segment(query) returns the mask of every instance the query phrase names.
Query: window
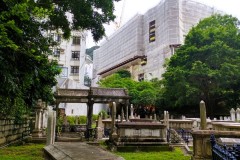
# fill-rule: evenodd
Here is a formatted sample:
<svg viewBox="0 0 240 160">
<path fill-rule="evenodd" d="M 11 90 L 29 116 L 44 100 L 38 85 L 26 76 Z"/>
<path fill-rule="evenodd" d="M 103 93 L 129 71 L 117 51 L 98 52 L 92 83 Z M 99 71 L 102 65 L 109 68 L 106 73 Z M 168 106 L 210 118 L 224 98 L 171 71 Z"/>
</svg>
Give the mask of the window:
<svg viewBox="0 0 240 160">
<path fill-rule="evenodd" d="M 62 38 L 61 34 L 56 34 L 55 40 L 57 41 L 55 42 L 61 42 L 61 38 Z"/>
<path fill-rule="evenodd" d="M 79 60 L 80 52 L 81 51 L 72 51 L 72 58 L 71 56 L 72 60 Z"/>
<path fill-rule="evenodd" d="M 79 66 L 71 66 L 71 74 L 79 74 Z"/>
<path fill-rule="evenodd" d="M 51 39 L 56 42 L 61 42 L 62 35 L 57 33 L 51 33 L 50 36 Z"/>
<path fill-rule="evenodd" d="M 53 56 L 59 58 L 60 56 L 60 49 L 58 48 L 54 48 L 53 51 Z"/>
<path fill-rule="evenodd" d="M 138 80 L 139 82 L 144 80 L 144 73 L 138 75 Z"/>
<path fill-rule="evenodd" d="M 152 20 L 149 24 L 149 43 L 150 43 L 155 41 L 155 19 L 153 22 Z"/>
<path fill-rule="evenodd" d="M 71 113 L 72 114 L 74 114 L 74 110 L 72 108 Z"/>
<path fill-rule="evenodd" d="M 73 40 L 72 44 L 75 45 L 80 45 L 80 38 L 81 37 L 73 36 Z"/>
</svg>

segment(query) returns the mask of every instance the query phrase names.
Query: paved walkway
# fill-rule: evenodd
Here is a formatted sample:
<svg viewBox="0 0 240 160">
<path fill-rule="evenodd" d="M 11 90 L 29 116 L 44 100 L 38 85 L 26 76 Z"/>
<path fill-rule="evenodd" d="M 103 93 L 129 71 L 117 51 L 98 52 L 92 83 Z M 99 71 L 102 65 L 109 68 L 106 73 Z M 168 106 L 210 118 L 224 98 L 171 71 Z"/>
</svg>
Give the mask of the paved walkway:
<svg viewBox="0 0 240 160">
<path fill-rule="evenodd" d="M 55 144 L 44 147 L 45 152 L 49 154 L 54 160 L 124 160 L 124 159 L 115 155 L 110 152 L 104 150 L 96 146 L 89 145 L 85 143 L 81 142 L 55 142 Z"/>
</svg>

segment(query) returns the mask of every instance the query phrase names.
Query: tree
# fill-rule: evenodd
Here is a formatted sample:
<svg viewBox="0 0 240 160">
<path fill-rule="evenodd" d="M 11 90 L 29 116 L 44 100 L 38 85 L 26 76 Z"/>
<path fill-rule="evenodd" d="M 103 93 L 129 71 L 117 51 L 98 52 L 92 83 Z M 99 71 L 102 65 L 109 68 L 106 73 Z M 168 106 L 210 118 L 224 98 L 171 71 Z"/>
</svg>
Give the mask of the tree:
<svg viewBox="0 0 240 160">
<path fill-rule="evenodd" d="M 140 106 L 155 105 L 157 95 L 157 91 L 154 87 L 152 83 L 152 82 L 143 81 L 139 82 L 137 82 L 133 80 L 129 77 L 125 78 L 126 77 L 120 77 L 122 76 L 122 72 L 118 73 L 116 73 L 105 78 L 106 79 L 102 79 L 99 81 L 99 85 L 102 87 L 111 88 L 124 88 L 128 90 L 129 94 L 130 98 L 131 96 L 130 102 L 136 106 Z"/>
<path fill-rule="evenodd" d="M 100 47 L 98 46 L 93 46 L 93 47 L 86 49 L 86 54 L 90 56 L 93 61 L 93 54 L 94 50 L 98 49 Z"/>
<path fill-rule="evenodd" d="M 240 77 L 240 38 L 238 25 L 240 25 L 238 19 L 228 15 L 214 15 L 201 21 L 200 21 L 198 25 L 192 28 L 186 37 L 185 42 L 171 58 L 167 65 L 166 71 L 163 75 L 164 92 L 162 94 L 167 106 L 175 107 L 192 106 L 198 106 L 200 100 L 205 100 L 207 107 L 207 113 L 211 115 L 220 109 L 220 104 L 225 104 L 225 109 L 236 106 L 239 102 L 240 81 L 238 80 Z M 195 110 L 199 110 L 197 107 Z"/>
<path fill-rule="evenodd" d="M 131 73 L 127 70 L 120 70 L 116 72 L 116 73 L 120 75 L 121 78 L 131 78 Z"/>
<path fill-rule="evenodd" d="M 89 0 L 86 1 L 78 0 L 0 0 L 0 79 L 1 83 L 0 90 L 0 116 L 11 115 L 21 115 L 33 107 L 35 102 L 40 98 L 47 102 L 51 102 L 53 99 L 52 88 L 56 83 L 55 76 L 60 73 L 60 69 L 57 66 L 57 62 L 48 60 L 48 55 L 51 54 L 49 47 L 56 44 L 52 43 L 52 39 L 46 36 L 48 30 L 59 30 L 63 31 L 64 38 L 69 38 L 71 30 L 82 30 L 87 29 L 92 31 L 94 40 L 98 41 L 104 34 L 104 30 L 103 23 L 107 23 L 114 20 L 113 10 L 114 10 L 113 0 L 105 0 L 101 1 Z M 68 21 L 67 16 L 67 12 L 72 14 L 72 22 Z"/>
</svg>

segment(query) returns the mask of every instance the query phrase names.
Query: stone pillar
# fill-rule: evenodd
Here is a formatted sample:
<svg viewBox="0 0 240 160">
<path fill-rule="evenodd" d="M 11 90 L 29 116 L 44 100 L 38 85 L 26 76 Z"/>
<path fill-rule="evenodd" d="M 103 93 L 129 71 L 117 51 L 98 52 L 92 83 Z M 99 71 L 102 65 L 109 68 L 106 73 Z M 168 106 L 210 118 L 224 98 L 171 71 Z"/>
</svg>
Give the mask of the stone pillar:
<svg viewBox="0 0 240 160">
<path fill-rule="evenodd" d="M 121 122 L 123 122 L 124 116 L 124 111 L 122 106 L 121 108 Z"/>
<path fill-rule="evenodd" d="M 131 114 L 130 118 L 133 119 L 134 117 L 134 111 L 133 104 L 131 104 L 131 109 L 130 107 Z"/>
<path fill-rule="evenodd" d="M 126 119 L 126 122 L 128 122 L 128 115 L 129 117 L 128 110 L 128 104 L 126 104 L 126 117 L 125 115 Z"/>
<path fill-rule="evenodd" d="M 46 137 L 46 131 L 47 125 L 48 115 L 47 106 L 45 102 L 43 104 L 42 121 L 42 127 L 43 133 L 42 131 L 44 137 L 45 135 Z"/>
<path fill-rule="evenodd" d="M 92 120 L 93 110 L 93 104 L 95 103 L 91 102 L 88 102 L 87 105 L 87 129 L 91 128 L 92 124 Z"/>
<path fill-rule="evenodd" d="M 168 111 L 164 111 L 164 117 L 163 121 L 166 126 L 166 112 Z"/>
<path fill-rule="evenodd" d="M 232 108 L 230 111 L 231 120 L 234 121 L 236 120 L 235 115 L 236 117 L 236 111 Z"/>
<path fill-rule="evenodd" d="M 47 129 L 48 127 L 47 132 L 47 140 L 46 145 L 49 145 L 54 144 L 55 140 L 55 136 L 56 120 L 56 111 L 54 111 L 49 108 L 48 111 L 48 120 Z"/>
<path fill-rule="evenodd" d="M 35 113 L 36 111 L 35 118 L 35 127 L 33 131 L 33 137 L 42 137 L 42 111 L 43 113 L 42 105 L 42 101 L 40 98 L 37 103 L 37 106 L 35 108 Z"/>
<path fill-rule="evenodd" d="M 166 121 L 167 129 L 169 129 L 169 112 L 167 110 L 166 115 Z"/>
<path fill-rule="evenodd" d="M 110 136 L 111 140 L 115 140 L 113 139 L 117 138 L 116 127 L 115 127 L 116 113 L 116 104 L 117 103 L 113 102 L 112 109 L 112 117 L 111 132 L 111 138 Z"/>
<path fill-rule="evenodd" d="M 201 119 L 200 128 L 202 130 L 206 130 L 207 129 L 206 116 L 206 110 L 205 103 L 206 102 L 202 101 L 200 103 L 200 121 Z"/>
<path fill-rule="evenodd" d="M 239 123 L 240 119 L 240 109 L 238 107 L 236 110 L 236 119 Z"/>
</svg>

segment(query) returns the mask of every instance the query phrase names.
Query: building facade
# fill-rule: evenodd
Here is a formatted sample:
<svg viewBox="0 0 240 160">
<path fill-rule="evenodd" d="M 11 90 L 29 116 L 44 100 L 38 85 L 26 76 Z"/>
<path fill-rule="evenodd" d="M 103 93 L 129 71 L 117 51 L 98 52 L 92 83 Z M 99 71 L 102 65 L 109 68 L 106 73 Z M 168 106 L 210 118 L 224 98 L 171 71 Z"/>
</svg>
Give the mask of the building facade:
<svg viewBox="0 0 240 160">
<path fill-rule="evenodd" d="M 192 0 L 162 0 L 158 5 L 149 10 L 144 15 L 138 14 L 134 16 L 134 17 L 118 30 L 103 43 L 100 48 L 94 51 L 94 60 L 93 79 L 95 84 L 100 79 L 105 77 L 121 69 L 126 69 L 130 71 L 133 79 L 140 81 L 143 80 L 149 80 L 153 78 L 157 78 L 161 79 L 161 75 L 165 72 L 164 65 L 166 59 L 171 57 L 174 53 L 176 49 L 184 43 L 184 38 L 192 27 L 197 24 L 200 20 L 209 16 L 215 13 L 221 13 L 213 8 Z"/>
<path fill-rule="evenodd" d="M 51 48 L 53 52 L 53 54 L 48 58 L 50 59 L 54 59 L 58 61 L 59 67 L 63 68 L 62 69 L 62 73 L 58 77 L 64 78 L 68 78 L 76 81 L 81 84 L 79 85 L 84 85 L 85 58 L 86 42 L 86 38 L 87 34 L 84 32 L 76 31 L 72 31 L 72 34 L 69 40 L 63 40 L 61 36 L 63 34 L 53 31 L 52 30 L 49 34 L 56 43 L 60 44 L 56 47 Z"/>
</svg>

